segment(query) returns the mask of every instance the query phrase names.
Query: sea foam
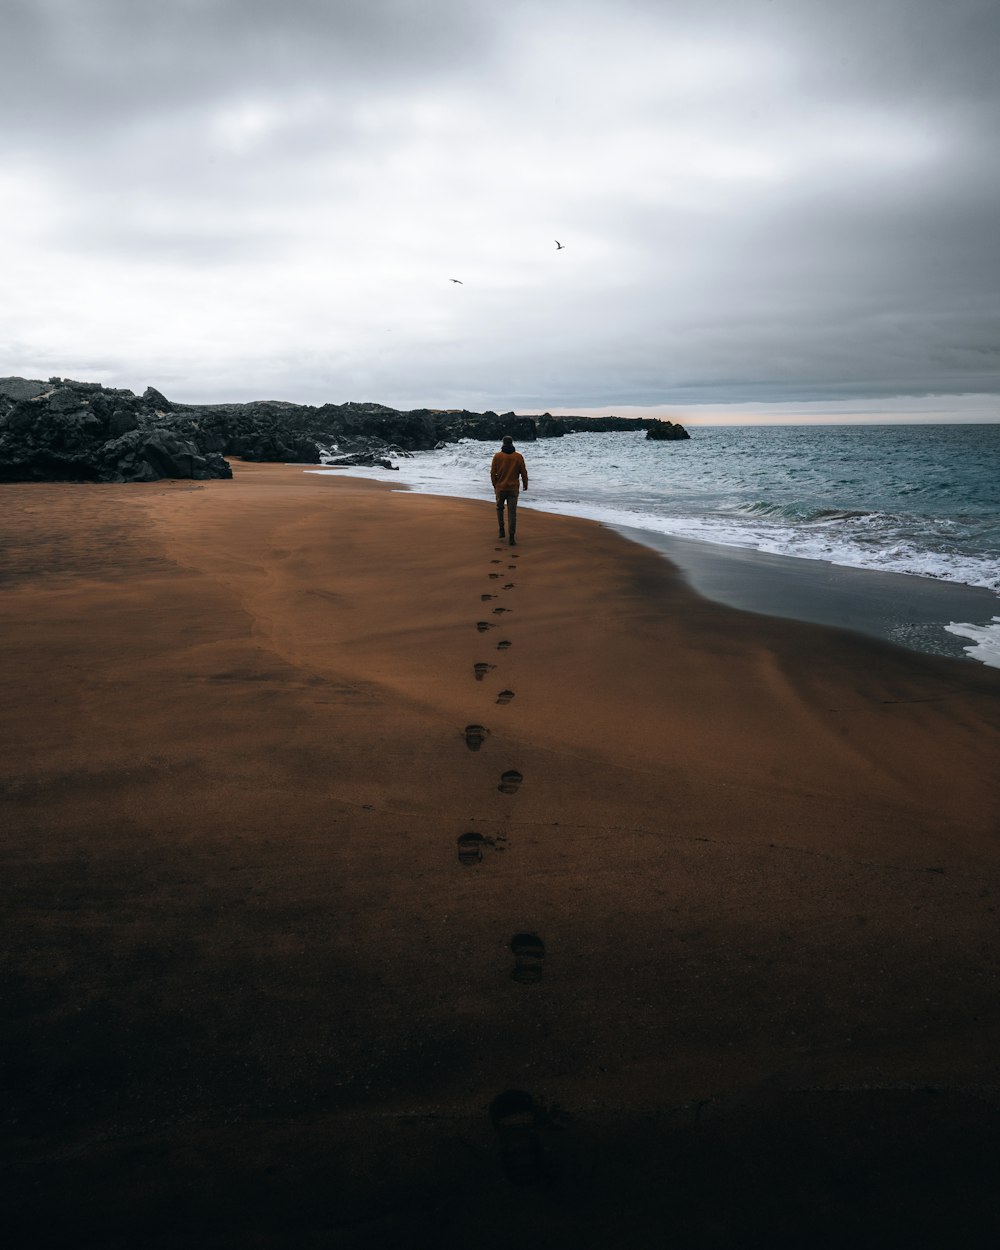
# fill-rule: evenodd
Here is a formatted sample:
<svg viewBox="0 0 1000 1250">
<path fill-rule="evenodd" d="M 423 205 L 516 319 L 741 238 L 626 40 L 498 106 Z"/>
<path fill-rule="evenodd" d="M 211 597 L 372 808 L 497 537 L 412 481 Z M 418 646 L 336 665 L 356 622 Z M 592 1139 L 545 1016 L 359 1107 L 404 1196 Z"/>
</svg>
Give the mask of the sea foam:
<svg viewBox="0 0 1000 1250">
<path fill-rule="evenodd" d="M 1000 593 L 1000 513 L 996 505 L 996 483 L 1000 478 L 1000 425 L 945 426 L 692 427 L 690 440 L 667 444 L 645 441 L 644 432 L 572 435 L 524 444 L 531 489 L 520 499 L 523 508 L 583 517 L 612 526 L 859 569 L 907 575 Z M 424 493 L 491 500 L 488 472 L 494 445 L 465 439 L 442 449 L 400 456 L 397 470 L 353 468 L 351 474 L 390 481 Z M 968 652 L 982 662 L 992 651 L 988 640 L 976 635 Z M 953 628 L 993 631 L 984 620 Z"/>
<path fill-rule="evenodd" d="M 989 666 L 1000 668 L 1000 616 L 995 616 L 990 624 L 979 626 L 967 623 L 952 623 L 943 627 L 951 634 L 972 640 L 972 645 L 962 648 L 969 656 Z"/>
</svg>

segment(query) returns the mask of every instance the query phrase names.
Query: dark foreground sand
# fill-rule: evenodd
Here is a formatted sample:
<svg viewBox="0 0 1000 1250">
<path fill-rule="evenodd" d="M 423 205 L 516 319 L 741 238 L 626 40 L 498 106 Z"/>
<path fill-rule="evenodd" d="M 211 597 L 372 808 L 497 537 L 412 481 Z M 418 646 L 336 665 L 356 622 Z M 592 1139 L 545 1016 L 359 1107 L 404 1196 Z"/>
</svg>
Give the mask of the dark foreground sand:
<svg viewBox="0 0 1000 1250">
<path fill-rule="evenodd" d="M 740 613 L 696 598 L 661 558 L 587 522 L 525 513 L 517 558 L 495 544 L 490 506 L 392 493 L 383 486 L 276 466 L 236 465 L 234 482 L 6 486 L 0 499 L 2 913 L 4 917 L 5 1224 L 20 1245 L 135 1247 L 991 1246 L 997 1234 L 1000 839 L 1000 673 L 958 661 L 926 659 L 845 634 Z M 482 834 L 480 862 L 459 863 L 458 837 Z M 515 934 L 541 939 L 515 957 Z"/>
</svg>

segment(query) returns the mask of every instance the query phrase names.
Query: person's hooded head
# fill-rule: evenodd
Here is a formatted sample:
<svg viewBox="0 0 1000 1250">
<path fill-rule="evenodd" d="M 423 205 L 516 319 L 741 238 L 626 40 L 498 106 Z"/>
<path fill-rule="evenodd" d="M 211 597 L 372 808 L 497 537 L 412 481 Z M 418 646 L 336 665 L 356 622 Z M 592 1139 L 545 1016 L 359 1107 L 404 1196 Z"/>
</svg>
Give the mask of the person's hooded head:
<svg viewBox="0 0 1000 1250">
<path fill-rule="evenodd" d="M 515 450 L 514 442 L 511 436 L 507 435 L 502 438 L 501 451 L 507 453 L 513 453 Z"/>
</svg>

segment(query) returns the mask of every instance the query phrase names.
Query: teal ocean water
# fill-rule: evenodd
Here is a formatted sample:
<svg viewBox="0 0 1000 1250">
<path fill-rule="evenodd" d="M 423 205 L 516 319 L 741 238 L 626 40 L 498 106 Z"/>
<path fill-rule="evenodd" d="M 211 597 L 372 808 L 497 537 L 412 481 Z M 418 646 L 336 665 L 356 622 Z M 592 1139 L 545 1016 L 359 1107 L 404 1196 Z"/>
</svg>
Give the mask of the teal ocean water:
<svg viewBox="0 0 1000 1250">
<path fill-rule="evenodd" d="M 979 620 L 942 621 L 951 643 L 939 649 L 955 654 L 957 637 L 972 658 L 1000 664 L 1000 524 L 1000 424 L 961 425 L 692 427 L 690 441 L 663 444 L 646 440 L 643 434 L 580 434 L 522 445 L 532 480 L 522 506 L 595 519 L 655 543 L 658 537 L 759 553 L 777 560 L 807 560 L 838 568 L 896 575 L 987 592 L 976 599 Z M 491 499 L 487 470 L 494 446 L 470 441 L 398 459 L 399 471 L 351 470 L 431 493 Z M 852 579 L 852 594 L 864 593 L 865 580 Z"/>
</svg>

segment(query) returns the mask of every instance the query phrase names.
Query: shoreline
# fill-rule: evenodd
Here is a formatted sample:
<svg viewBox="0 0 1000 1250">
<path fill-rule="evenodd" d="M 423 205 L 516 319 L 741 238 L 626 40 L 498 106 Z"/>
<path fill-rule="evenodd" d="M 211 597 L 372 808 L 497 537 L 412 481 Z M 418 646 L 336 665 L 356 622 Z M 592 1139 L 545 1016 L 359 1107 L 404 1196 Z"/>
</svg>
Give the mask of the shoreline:
<svg viewBox="0 0 1000 1250">
<path fill-rule="evenodd" d="M 0 529 L 3 766 L 0 781 L 9 972 L 7 1178 L 14 1224 L 36 1236 L 54 1211 L 68 1234 L 96 1228 L 104 1245 L 214 1246 L 338 1238 L 352 1246 L 447 1244 L 579 1246 L 581 1220 L 603 1244 L 722 1246 L 832 1229 L 919 1232 L 946 1218 L 961 1240 L 995 1222 L 991 1152 L 998 1116 L 996 907 L 1000 907 L 999 674 L 837 631 L 732 610 L 699 596 L 664 558 L 591 521 L 526 511 L 515 550 L 494 541 L 493 507 L 288 467 L 235 463 L 232 483 L 12 487 Z M 496 1099 L 512 1089 L 528 1095 L 530 1112 L 505 1120 Z M 534 935 L 544 958 L 511 950 L 516 934 Z M 479 859 L 459 859 L 459 837 L 479 833 Z M 925 1183 L 928 1152 L 939 1162 L 933 1188 Z"/>
<path fill-rule="evenodd" d="M 1000 669 L 1000 597 L 992 590 L 937 578 L 839 564 L 809 557 L 773 554 L 762 550 L 678 536 L 562 510 L 550 511 L 528 499 L 521 502 L 522 510 L 591 521 L 659 554 L 679 568 L 693 590 L 717 603 L 757 614 L 845 629 L 890 642 L 912 652 L 960 659 Z M 487 503 L 487 493 L 440 494 L 378 472 L 358 473 L 356 467 L 324 468 L 303 471 L 386 483 L 393 490 Z M 949 628 L 954 625 L 973 625 L 973 634 Z"/>
<path fill-rule="evenodd" d="M 839 565 L 826 561 L 787 556 L 664 535 L 624 526 L 614 526 L 619 533 L 662 554 L 680 568 L 692 589 L 715 602 L 753 613 L 843 629 L 890 642 L 912 652 L 942 656 L 1000 667 L 1000 659 L 970 654 L 970 638 L 949 632 L 949 624 L 987 625 L 1000 619 L 1000 598 L 990 590 L 925 577 Z"/>
</svg>

